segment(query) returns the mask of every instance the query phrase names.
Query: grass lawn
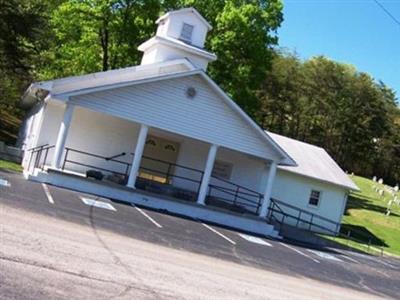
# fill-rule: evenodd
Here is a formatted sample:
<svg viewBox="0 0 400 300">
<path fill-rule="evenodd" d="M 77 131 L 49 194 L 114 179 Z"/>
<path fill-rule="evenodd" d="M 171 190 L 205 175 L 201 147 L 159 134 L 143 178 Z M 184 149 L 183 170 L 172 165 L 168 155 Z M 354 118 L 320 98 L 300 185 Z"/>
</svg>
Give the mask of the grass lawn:
<svg viewBox="0 0 400 300">
<path fill-rule="evenodd" d="M 22 166 L 19 164 L 13 162 L 2 160 L 0 158 L 0 169 L 7 170 L 15 171 L 18 172 L 22 172 Z"/>
<path fill-rule="evenodd" d="M 342 230 L 345 234 L 349 229 L 352 235 L 366 242 L 370 241 L 372 246 L 383 246 L 385 251 L 393 254 L 400 255 L 400 206 L 392 202 L 391 209 L 391 213 L 388 217 L 385 214 L 387 210 L 389 200 L 394 199 L 386 190 L 384 196 L 380 196 L 373 188 L 375 185 L 384 190 L 384 186 L 362 177 L 353 176 L 352 179 L 362 191 L 353 193 L 349 197 L 345 215 L 342 224 Z M 350 241 L 350 246 L 366 250 L 365 246 L 357 245 L 358 244 Z M 344 239 L 337 239 L 338 242 L 347 244 L 349 242 Z M 400 192 L 397 197 L 400 198 Z"/>
</svg>

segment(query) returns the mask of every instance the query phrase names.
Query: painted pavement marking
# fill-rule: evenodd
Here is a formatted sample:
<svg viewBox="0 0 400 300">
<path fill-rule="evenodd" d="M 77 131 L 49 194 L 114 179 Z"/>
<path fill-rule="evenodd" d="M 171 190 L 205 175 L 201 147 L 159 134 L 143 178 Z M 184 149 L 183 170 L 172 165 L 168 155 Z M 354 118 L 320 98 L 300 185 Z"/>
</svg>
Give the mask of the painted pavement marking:
<svg viewBox="0 0 400 300">
<path fill-rule="evenodd" d="M 361 264 L 359 261 L 349 256 L 341 254 L 340 256 L 345 259 L 347 259 L 355 263 L 360 264 Z"/>
<path fill-rule="evenodd" d="M 387 267 L 389 267 L 395 270 L 400 270 L 400 269 L 393 265 L 378 258 L 379 257 L 370 256 L 363 254 L 355 252 L 353 252 L 352 255 L 355 256 L 363 258 L 368 260 L 371 261 L 379 263 Z"/>
<path fill-rule="evenodd" d="M 382 259 L 377 258 L 376 261 L 382 264 L 395 270 L 400 270 L 399 268 L 387 262 L 380 260 Z"/>
<path fill-rule="evenodd" d="M 299 250 L 293 247 L 281 242 L 278 243 L 285 247 L 303 256 L 308 258 L 313 261 L 317 263 L 321 263 L 316 259 L 315 259 Z"/>
<path fill-rule="evenodd" d="M 338 262 L 343 262 L 343 261 L 335 256 L 325 252 L 315 250 L 307 249 L 307 251 L 308 251 L 315 254 L 321 258 Z"/>
<path fill-rule="evenodd" d="M 248 241 L 256 244 L 263 245 L 271 247 L 273 247 L 272 244 L 271 244 L 260 238 L 244 234 L 238 234 L 239 236 Z"/>
<path fill-rule="evenodd" d="M 345 254 L 342 252 L 340 252 L 342 257 L 352 260 L 360 264 L 362 263 L 352 257 L 350 257 L 350 255 L 353 256 L 366 259 L 366 260 L 379 263 L 387 267 L 389 267 L 395 270 L 400 270 L 400 268 L 398 268 L 395 266 L 387 262 L 383 261 L 377 257 L 375 256 L 370 256 L 365 254 L 354 252 L 347 252 L 347 254 Z M 337 249 L 334 250 L 337 251 Z"/>
<path fill-rule="evenodd" d="M 221 237 L 226 240 L 230 243 L 234 245 L 236 245 L 236 242 L 226 236 L 213 228 L 208 225 L 204 223 L 201 223 L 202 225 L 208 229 Z"/>
<path fill-rule="evenodd" d="M 138 207 L 137 207 L 133 204 L 131 205 L 140 213 L 155 225 L 156 227 L 161 228 L 162 228 L 162 225 L 161 225 L 157 222 L 145 212 L 141 209 Z"/>
<path fill-rule="evenodd" d="M 370 260 L 375 261 L 385 266 L 395 270 L 400 270 L 399 268 L 389 263 L 384 261 L 379 258 L 375 258 L 377 259 L 372 259 Z"/>
<path fill-rule="evenodd" d="M 49 202 L 49 203 L 53 204 L 55 203 L 53 198 L 49 190 L 48 186 L 44 183 L 42 183 L 42 186 L 47 198 Z"/>
<path fill-rule="evenodd" d="M 87 205 L 92 206 L 109 210 L 113 211 L 117 211 L 116 210 L 111 204 L 101 201 L 96 200 L 94 199 L 83 197 L 81 197 L 81 200 Z"/>
<path fill-rule="evenodd" d="M 11 185 L 8 180 L 2 179 L 0 177 L 0 186 L 10 187 Z"/>
</svg>

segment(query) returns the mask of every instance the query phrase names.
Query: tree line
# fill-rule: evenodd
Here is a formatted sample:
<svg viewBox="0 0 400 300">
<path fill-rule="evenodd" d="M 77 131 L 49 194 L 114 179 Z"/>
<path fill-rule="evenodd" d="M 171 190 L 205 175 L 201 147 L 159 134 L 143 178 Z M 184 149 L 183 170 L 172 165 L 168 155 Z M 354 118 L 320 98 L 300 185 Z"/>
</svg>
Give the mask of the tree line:
<svg viewBox="0 0 400 300">
<path fill-rule="evenodd" d="M 353 66 L 333 61 L 325 57 L 321 56 L 302 61 L 294 53 L 276 53 L 272 66 L 258 92 L 258 97 L 260 105 L 255 117 L 262 127 L 281 134 L 317 145 L 326 149 L 345 170 L 366 176 L 379 176 L 384 178 L 392 184 L 400 182 L 400 111 L 394 91 L 388 87 L 382 82 L 376 81 L 368 74 L 357 71 Z"/>
<path fill-rule="evenodd" d="M 156 28 L 154 21 L 165 11 L 193 5 L 214 26 L 207 39 L 206 48 L 217 54 L 218 60 L 209 66 L 208 73 L 249 115 L 265 129 L 324 147 L 344 169 L 366 176 L 379 175 L 392 182 L 400 181 L 400 124 L 399 109 L 394 91 L 384 84 L 350 66 L 333 61 L 325 57 L 316 57 L 303 61 L 294 54 L 279 50 L 277 31 L 283 20 L 283 3 L 278 0 L 0 0 L 0 109 L 23 119 L 24 112 L 18 108 L 17 101 L 30 82 L 108 70 L 140 64 L 141 54 L 136 47 L 152 36 Z"/>
</svg>

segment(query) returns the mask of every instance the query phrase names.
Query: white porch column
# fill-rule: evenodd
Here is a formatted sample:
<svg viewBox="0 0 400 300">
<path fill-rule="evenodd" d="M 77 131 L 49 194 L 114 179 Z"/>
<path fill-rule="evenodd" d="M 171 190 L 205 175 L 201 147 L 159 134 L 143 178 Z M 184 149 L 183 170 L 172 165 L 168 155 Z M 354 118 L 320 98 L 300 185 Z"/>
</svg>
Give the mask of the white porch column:
<svg viewBox="0 0 400 300">
<path fill-rule="evenodd" d="M 66 140 L 70 126 L 73 114 L 74 106 L 68 103 L 67 103 L 59 130 L 55 147 L 55 150 L 52 162 L 52 167 L 56 169 L 59 169 L 60 167 L 65 146 Z"/>
<path fill-rule="evenodd" d="M 131 188 L 135 188 L 136 180 L 138 175 L 142 157 L 146 141 L 148 131 L 149 127 L 145 125 L 142 124 L 140 128 L 133 159 L 131 168 L 127 184 L 127 186 Z"/>
<path fill-rule="evenodd" d="M 273 183 L 276 175 L 277 163 L 275 162 L 271 162 L 269 169 L 267 173 L 267 182 L 264 193 L 263 201 L 259 214 L 260 217 L 265 218 L 267 217 L 268 211 L 270 205 L 272 190 Z"/>
<path fill-rule="evenodd" d="M 204 205 L 210 180 L 210 179 L 214 165 L 215 160 L 218 148 L 218 146 L 214 144 L 210 147 L 208 154 L 207 160 L 205 168 L 200 187 L 198 196 L 197 203 L 200 204 Z"/>
</svg>

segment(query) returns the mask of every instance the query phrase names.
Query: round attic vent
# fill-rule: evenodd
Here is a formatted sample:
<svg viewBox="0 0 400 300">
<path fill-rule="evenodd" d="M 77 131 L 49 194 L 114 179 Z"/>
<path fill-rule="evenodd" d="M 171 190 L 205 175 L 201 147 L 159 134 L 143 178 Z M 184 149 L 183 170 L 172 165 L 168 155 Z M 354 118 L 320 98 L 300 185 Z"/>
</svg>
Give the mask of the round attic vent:
<svg viewBox="0 0 400 300">
<path fill-rule="evenodd" d="M 196 92 L 197 93 L 195 88 L 193 87 L 188 87 L 186 91 L 186 94 L 188 98 L 193 98 L 196 96 Z"/>
</svg>

